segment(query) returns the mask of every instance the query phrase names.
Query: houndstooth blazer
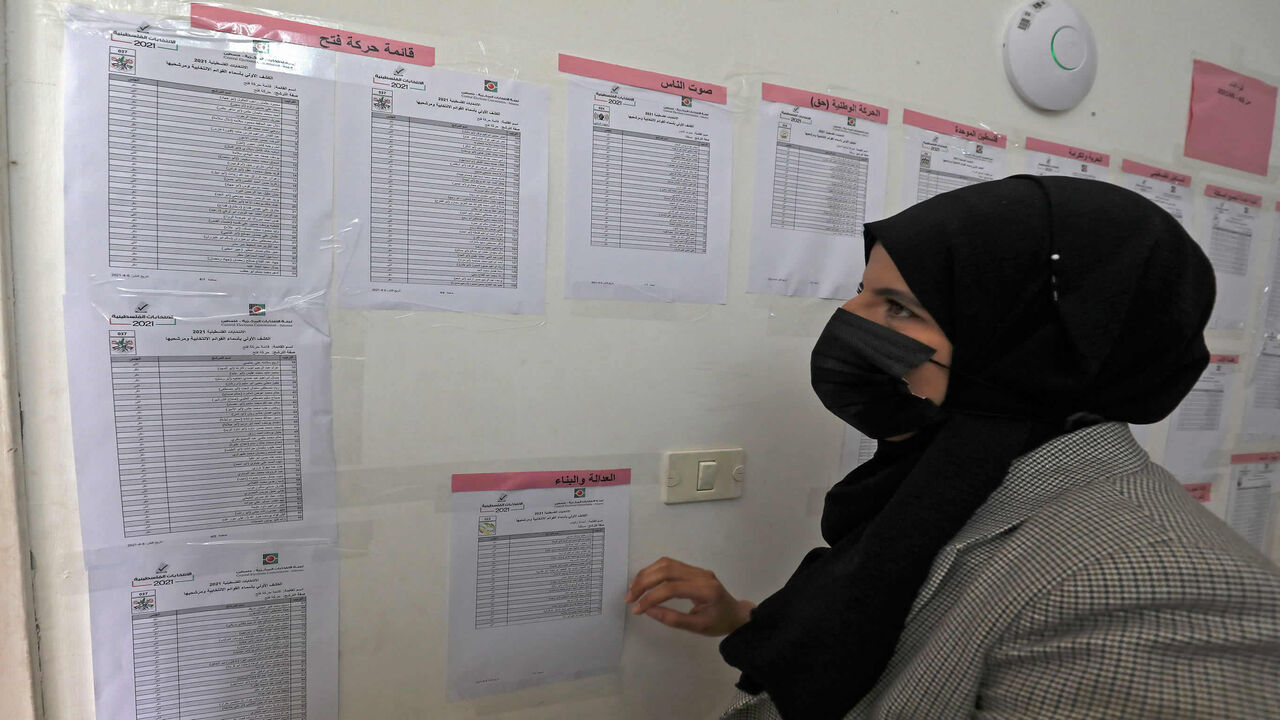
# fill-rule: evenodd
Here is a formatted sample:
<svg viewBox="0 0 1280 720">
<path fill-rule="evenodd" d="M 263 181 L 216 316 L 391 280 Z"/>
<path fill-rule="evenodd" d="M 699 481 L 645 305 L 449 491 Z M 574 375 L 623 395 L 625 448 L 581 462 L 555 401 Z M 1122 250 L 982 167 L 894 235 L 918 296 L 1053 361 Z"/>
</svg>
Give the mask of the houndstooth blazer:
<svg viewBox="0 0 1280 720">
<path fill-rule="evenodd" d="M 1280 719 L 1280 570 L 1194 501 L 1167 471 L 1151 462 L 1122 422 L 1088 427 L 1056 439 L 1016 460 L 1003 484 L 938 555 L 908 617 L 893 657 L 875 687 L 845 717 L 938 720 L 950 718 L 1238 718 L 1242 720 Z M 723 720 L 767 720 L 781 717 L 767 695 L 737 694 Z"/>
</svg>

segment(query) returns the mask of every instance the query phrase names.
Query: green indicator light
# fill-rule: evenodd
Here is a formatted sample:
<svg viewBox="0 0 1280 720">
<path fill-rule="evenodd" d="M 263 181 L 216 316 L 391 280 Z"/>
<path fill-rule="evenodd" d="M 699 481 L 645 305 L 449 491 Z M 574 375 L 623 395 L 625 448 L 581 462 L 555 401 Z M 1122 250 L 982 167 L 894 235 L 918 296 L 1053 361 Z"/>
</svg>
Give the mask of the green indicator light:
<svg viewBox="0 0 1280 720">
<path fill-rule="evenodd" d="M 1056 65 L 1067 71 L 1072 71 L 1076 69 L 1076 67 L 1069 67 L 1061 62 L 1058 58 L 1056 51 L 1056 40 L 1059 34 L 1064 30 L 1069 28 L 1064 26 L 1055 31 L 1050 44 L 1051 55 Z"/>
</svg>

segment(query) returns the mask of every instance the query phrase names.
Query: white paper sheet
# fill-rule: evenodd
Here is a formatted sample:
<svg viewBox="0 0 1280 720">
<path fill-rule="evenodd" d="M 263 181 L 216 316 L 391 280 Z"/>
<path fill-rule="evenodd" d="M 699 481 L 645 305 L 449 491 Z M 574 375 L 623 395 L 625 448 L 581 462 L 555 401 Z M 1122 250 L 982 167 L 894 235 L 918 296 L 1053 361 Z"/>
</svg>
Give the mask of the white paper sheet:
<svg viewBox="0 0 1280 720">
<path fill-rule="evenodd" d="M 1121 185 L 1146 197 L 1168 212 L 1190 233 L 1193 229 L 1191 223 L 1192 204 L 1191 179 L 1189 175 L 1166 170 L 1125 159 L 1122 163 Z"/>
<path fill-rule="evenodd" d="M 1245 204 L 1219 199 L 1209 199 L 1201 233 L 1198 239 L 1214 268 L 1217 293 L 1213 311 L 1208 327 L 1218 329 L 1242 329 L 1247 319 L 1251 302 L 1249 290 L 1249 271 L 1256 261 L 1258 243 L 1254 238 L 1259 211 Z"/>
<path fill-rule="evenodd" d="M 342 270 L 338 300 L 343 307 L 425 309 L 538 314 L 544 311 L 547 184 L 547 88 L 530 83 L 342 54 L 338 56 L 337 147 L 336 209 Z"/>
<path fill-rule="evenodd" d="M 1162 464 L 1184 484 L 1211 482 L 1228 460 L 1223 450 L 1229 407 L 1234 400 L 1241 377 L 1239 371 L 1240 358 L 1236 355 L 1213 355 L 1209 365 L 1183 401 L 1171 416 Z"/>
<path fill-rule="evenodd" d="M 568 298 L 725 303 L 727 295 L 732 126 L 729 112 L 721 105 L 693 96 L 677 94 L 569 75 L 566 139 L 567 167 L 565 218 L 565 291 Z"/>
<path fill-rule="evenodd" d="M 165 295 L 123 296 L 103 292 L 103 297 L 64 297 L 72 418 L 83 539 L 87 557 L 96 548 L 174 546 L 252 539 L 336 537 L 334 467 L 331 422 L 330 354 L 322 307 L 309 305 L 277 310 L 236 300 Z"/>
<path fill-rule="evenodd" d="M 1071 177 L 1081 179 L 1106 180 L 1109 171 L 1110 157 L 1105 153 L 1043 140 L 1037 138 L 1027 137 L 1025 145 L 1025 164 L 1026 172 L 1034 175 Z"/>
<path fill-rule="evenodd" d="M 828 96 L 766 84 L 758 115 L 753 223 L 748 292 L 844 299 L 854 296 L 865 265 L 862 224 L 883 217 L 887 163 L 887 109 Z"/>
<path fill-rule="evenodd" d="M 1276 491 L 1280 489 L 1280 453 L 1234 456 L 1228 496 L 1226 522 L 1251 544 L 1263 552 L 1267 552 L 1276 501 Z"/>
<path fill-rule="evenodd" d="M 332 548 L 253 544 L 188 551 L 148 548 L 89 569 L 90 606 L 96 717 L 117 720 L 153 720 L 161 718 L 276 718 L 282 720 L 321 720 L 338 718 L 338 563 Z"/>
<path fill-rule="evenodd" d="M 942 193 L 977 183 L 1002 178 L 1006 172 L 1006 137 L 993 131 L 933 117 L 909 110 L 904 113 L 905 141 L 903 159 L 905 164 L 903 206 L 909 206 Z"/>
<path fill-rule="evenodd" d="M 448 690 L 450 698 L 469 698 L 608 671 L 620 662 L 627 569 L 630 469 L 455 475 L 453 479 L 449 621 Z"/>
<path fill-rule="evenodd" d="M 1268 282 L 1264 295 L 1263 331 L 1269 333 L 1280 333 L 1280 202 L 1276 203 L 1276 213 L 1272 217 L 1272 232 L 1273 236 L 1272 251 L 1272 265 Z"/>
<path fill-rule="evenodd" d="M 179 24 L 74 8 L 69 11 L 66 37 L 65 118 L 67 288 L 74 293 L 87 285 L 232 294 L 251 288 L 268 305 L 326 291 L 332 264 L 331 241 L 333 54 L 299 46 L 227 34 L 192 31 Z"/>
<path fill-rule="evenodd" d="M 1268 334 L 1261 339 L 1261 348 L 1254 365 L 1247 389 L 1246 409 L 1242 430 L 1245 434 L 1259 436 L 1280 437 L 1280 338 L 1273 334 Z"/>
</svg>

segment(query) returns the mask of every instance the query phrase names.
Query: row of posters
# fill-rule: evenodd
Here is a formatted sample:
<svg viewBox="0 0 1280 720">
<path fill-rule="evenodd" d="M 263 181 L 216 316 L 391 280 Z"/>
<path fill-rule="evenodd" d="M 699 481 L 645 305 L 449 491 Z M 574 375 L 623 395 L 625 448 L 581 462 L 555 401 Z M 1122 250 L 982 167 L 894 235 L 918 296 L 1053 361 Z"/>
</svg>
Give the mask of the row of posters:
<svg viewBox="0 0 1280 720">
<path fill-rule="evenodd" d="M 545 305 L 549 91 L 542 85 L 434 68 L 431 49 L 370 39 L 356 51 L 357 36 L 291 30 L 289 22 L 196 5 L 196 25 L 271 38 L 190 29 L 178 37 L 149 22 L 99 37 L 99 58 L 84 57 L 86 72 L 69 74 L 68 156 L 77 158 L 77 175 L 68 188 L 68 287 L 84 284 L 220 295 L 233 292 L 273 308 L 325 295 L 337 257 L 337 304 L 343 307 L 542 313 Z M 565 296 L 571 298 L 724 303 L 727 299 L 733 122 L 724 86 L 562 55 L 558 67 L 568 79 L 565 210 Z M 869 103 L 765 83 L 758 103 L 749 292 L 842 299 L 852 295 L 862 268 L 862 224 L 885 215 L 890 110 Z M 903 204 L 1017 172 L 1109 180 L 1111 156 L 1030 136 L 1015 168 L 1004 133 L 907 110 L 902 114 Z M 1216 264 L 1221 298 L 1213 328 L 1242 328 L 1262 197 L 1209 184 L 1210 209 L 1195 232 Z M 1117 182 L 1151 198 L 1191 228 L 1191 177 L 1125 158 Z"/>
</svg>

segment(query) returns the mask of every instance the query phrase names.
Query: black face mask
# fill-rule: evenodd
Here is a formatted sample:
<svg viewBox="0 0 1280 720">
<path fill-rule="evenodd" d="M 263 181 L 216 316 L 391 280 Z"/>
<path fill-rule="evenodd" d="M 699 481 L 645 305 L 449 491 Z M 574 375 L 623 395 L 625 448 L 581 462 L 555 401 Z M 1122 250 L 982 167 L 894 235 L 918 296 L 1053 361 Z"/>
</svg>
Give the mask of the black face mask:
<svg viewBox="0 0 1280 720">
<path fill-rule="evenodd" d="M 907 336 L 843 309 L 837 309 L 818 338 L 811 356 L 811 381 L 818 398 L 834 414 L 867 436 L 879 440 L 920 430 L 944 417 L 941 408 L 930 400 L 912 394 L 903 376 L 910 370 L 930 361 L 936 350 Z"/>
</svg>

